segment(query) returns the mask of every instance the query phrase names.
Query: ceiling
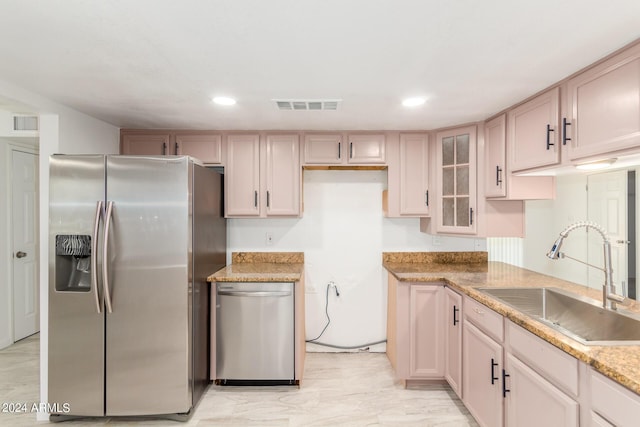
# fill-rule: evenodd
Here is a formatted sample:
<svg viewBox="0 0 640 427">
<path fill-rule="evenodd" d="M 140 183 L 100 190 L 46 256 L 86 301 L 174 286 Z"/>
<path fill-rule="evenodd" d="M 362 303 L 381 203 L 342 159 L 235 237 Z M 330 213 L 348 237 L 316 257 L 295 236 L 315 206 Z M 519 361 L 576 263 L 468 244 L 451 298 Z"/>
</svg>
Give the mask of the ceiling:
<svg viewBox="0 0 640 427">
<path fill-rule="evenodd" d="M 0 18 L 0 78 L 117 126 L 131 128 L 252 129 L 430 129 L 481 120 L 550 85 L 640 37 L 640 1 L 636 0 L 484 0 L 104 0 L 2 0 Z M 337 111 L 278 111 L 273 99 L 342 99 Z M 236 97 L 236 106 L 214 106 L 209 100 L 216 94 Z M 426 96 L 425 105 L 411 109 L 401 106 L 403 97 Z"/>
</svg>

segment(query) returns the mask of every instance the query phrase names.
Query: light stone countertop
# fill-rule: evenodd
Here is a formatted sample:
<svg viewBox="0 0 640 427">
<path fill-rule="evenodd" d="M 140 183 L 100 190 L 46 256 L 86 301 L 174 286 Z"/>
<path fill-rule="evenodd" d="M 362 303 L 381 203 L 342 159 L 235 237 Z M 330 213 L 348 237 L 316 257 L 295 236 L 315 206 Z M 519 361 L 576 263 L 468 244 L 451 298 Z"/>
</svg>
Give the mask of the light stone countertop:
<svg viewBox="0 0 640 427">
<path fill-rule="evenodd" d="M 404 260 L 400 257 L 390 257 L 383 253 L 383 266 L 401 282 L 444 282 L 452 288 L 476 300 L 569 354 L 590 365 L 596 370 L 636 393 L 640 395 L 640 346 L 587 346 L 564 335 L 490 296 L 476 289 L 482 287 L 555 287 L 600 301 L 602 297 L 601 291 L 507 264 L 496 262 L 457 263 L 421 262 L 414 260 Z M 620 308 L 636 315 L 640 314 L 640 303 L 632 300 L 631 303 Z"/>
<path fill-rule="evenodd" d="M 303 279 L 304 269 L 304 254 L 299 252 L 234 252 L 232 255 L 232 264 L 209 276 L 207 280 L 210 282 L 299 282 Z"/>
</svg>

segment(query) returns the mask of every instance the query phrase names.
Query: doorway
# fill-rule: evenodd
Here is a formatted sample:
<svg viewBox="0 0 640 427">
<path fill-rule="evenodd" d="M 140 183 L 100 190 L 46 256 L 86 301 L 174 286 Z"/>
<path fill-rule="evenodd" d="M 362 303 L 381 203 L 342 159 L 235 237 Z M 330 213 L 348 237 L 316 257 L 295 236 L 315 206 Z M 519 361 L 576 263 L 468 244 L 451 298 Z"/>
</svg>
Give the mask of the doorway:
<svg viewBox="0 0 640 427">
<path fill-rule="evenodd" d="M 18 341 L 39 331 L 39 271 L 38 194 L 38 154 L 30 150 L 12 149 L 10 161 L 11 165 L 10 183 L 11 192 L 9 197 L 10 205 L 11 243 L 10 278 L 12 299 L 13 341 Z"/>
<path fill-rule="evenodd" d="M 613 271 L 613 280 L 617 293 L 636 299 L 636 250 L 635 243 L 636 215 L 635 184 L 636 176 L 634 170 L 620 170 L 594 174 L 587 176 L 588 220 L 601 225 L 607 232 L 611 246 L 611 259 Z M 589 233 L 588 244 L 588 257 L 590 265 L 603 266 L 603 245 L 602 238 L 596 233 Z M 604 273 L 596 269 L 588 269 L 588 285 L 595 288 L 601 287 L 604 281 Z"/>
</svg>

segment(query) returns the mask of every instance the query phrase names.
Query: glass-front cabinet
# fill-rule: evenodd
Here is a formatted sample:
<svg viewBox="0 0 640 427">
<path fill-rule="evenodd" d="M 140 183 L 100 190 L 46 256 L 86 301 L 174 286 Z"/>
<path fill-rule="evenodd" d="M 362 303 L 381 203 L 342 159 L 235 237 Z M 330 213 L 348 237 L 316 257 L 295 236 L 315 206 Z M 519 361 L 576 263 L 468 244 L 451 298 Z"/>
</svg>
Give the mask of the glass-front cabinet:
<svg viewBox="0 0 640 427">
<path fill-rule="evenodd" d="M 439 194 L 440 214 L 438 216 L 437 231 L 445 233 L 457 233 L 472 234 L 476 233 L 476 126 L 470 126 L 438 132 L 437 137 L 437 186 Z"/>
</svg>

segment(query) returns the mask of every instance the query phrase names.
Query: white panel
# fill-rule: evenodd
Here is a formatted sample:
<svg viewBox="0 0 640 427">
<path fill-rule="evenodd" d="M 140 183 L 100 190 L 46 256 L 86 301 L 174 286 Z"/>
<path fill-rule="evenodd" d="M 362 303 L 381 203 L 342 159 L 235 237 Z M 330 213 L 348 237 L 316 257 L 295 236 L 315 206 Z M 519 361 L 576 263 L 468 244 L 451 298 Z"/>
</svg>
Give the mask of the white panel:
<svg viewBox="0 0 640 427">
<path fill-rule="evenodd" d="M 228 263 L 232 251 L 303 251 L 305 255 L 306 323 L 308 338 L 314 338 L 326 324 L 325 310 L 326 286 L 332 279 L 338 286 L 341 297 L 329 294 L 329 308 L 331 323 L 320 341 L 342 345 L 357 345 L 383 339 L 386 335 L 386 296 L 387 274 L 381 264 L 381 253 L 391 251 L 474 251 L 477 243 L 484 250 L 484 239 L 440 236 L 435 245 L 432 236 L 419 232 L 419 218 L 384 218 L 382 212 L 382 192 L 386 187 L 387 180 L 386 171 L 320 171 L 304 170 L 304 214 L 302 218 L 228 219 Z M 272 232 L 273 244 L 267 246 L 264 235 Z M 320 351 L 329 351 L 325 346 Z M 383 349 L 371 347 L 375 351 Z"/>
<path fill-rule="evenodd" d="M 519 267 L 523 267 L 523 239 L 519 238 L 487 238 L 487 245 L 489 261 L 496 261 L 511 264 Z"/>
</svg>

